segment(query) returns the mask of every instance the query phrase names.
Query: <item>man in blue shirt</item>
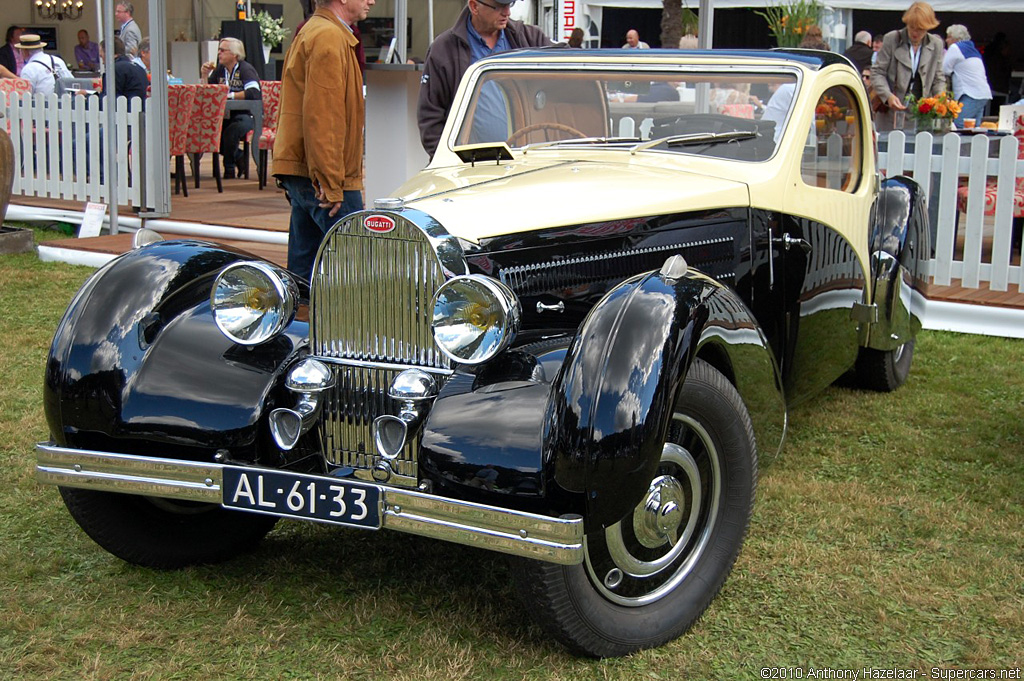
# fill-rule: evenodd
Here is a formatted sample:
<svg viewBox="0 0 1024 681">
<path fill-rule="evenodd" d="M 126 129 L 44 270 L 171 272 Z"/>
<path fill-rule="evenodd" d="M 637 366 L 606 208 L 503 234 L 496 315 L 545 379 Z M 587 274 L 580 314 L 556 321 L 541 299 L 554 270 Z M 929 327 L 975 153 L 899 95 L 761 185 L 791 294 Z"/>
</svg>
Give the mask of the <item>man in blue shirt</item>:
<svg viewBox="0 0 1024 681">
<path fill-rule="evenodd" d="M 100 58 L 99 45 L 89 39 L 89 34 L 87 30 L 81 29 L 77 33 L 78 43 L 74 48 L 74 53 L 77 64 L 77 69 L 85 71 L 98 71 L 100 66 Z"/>
<path fill-rule="evenodd" d="M 470 65 L 483 57 L 518 48 L 546 46 L 552 44 L 538 27 L 510 19 L 511 7 L 516 0 L 468 0 L 467 5 L 452 27 L 438 36 L 427 51 L 419 96 L 417 116 L 423 148 L 432 157 L 437 147 L 461 78 Z M 483 90 L 472 135 L 474 141 L 504 141 L 508 135 L 503 98 L 497 86 L 492 83 Z"/>
</svg>

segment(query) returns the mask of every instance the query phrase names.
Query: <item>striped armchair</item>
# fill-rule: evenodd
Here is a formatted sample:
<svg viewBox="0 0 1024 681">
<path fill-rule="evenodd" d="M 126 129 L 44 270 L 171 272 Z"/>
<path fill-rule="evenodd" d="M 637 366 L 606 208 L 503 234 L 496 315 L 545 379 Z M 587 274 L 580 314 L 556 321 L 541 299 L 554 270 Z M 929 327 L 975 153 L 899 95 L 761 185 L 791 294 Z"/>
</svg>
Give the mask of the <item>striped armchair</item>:
<svg viewBox="0 0 1024 681">
<path fill-rule="evenodd" d="M 1021 247 L 1022 239 L 1022 232 L 1024 232 L 1024 177 L 1016 177 L 1013 201 L 1013 227 L 1012 248 L 1017 249 Z M 995 215 L 995 207 L 997 186 L 995 179 L 987 179 L 984 197 L 984 216 L 991 216 Z M 1018 141 L 1018 160 L 1024 160 L 1024 113 L 1014 118 L 1013 133 Z M 965 185 L 958 188 L 957 197 L 957 204 L 958 212 L 966 212 L 968 200 L 968 187 Z"/>
<path fill-rule="evenodd" d="M 0 91 L 6 95 L 15 92 L 28 94 L 32 94 L 32 87 L 30 81 L 20 78 L 0 78 Z"/>
<path fill-rule="evenodd" d="M 170 154 L 175 160 L 175 194 L 184 191 L 184 196 L 188 196 L 184 159 L 187 152 L 190 125 L 195 98 L 195 92 L 191 85 L 168 85 L 168 107 L 170 150 Z"/>
<path fill-rule="evenodd" d="M 260 81 L 263 105 L 263 125 L 260 137 L 256 144 L 259 151 L 258 186 L 261 191 L 267 183 L 268 163 L 268 155 L 273 146 L 276 139 L 278 116 L 280 105 L 281 81 Z M 249 132 L 246 139 L 247 145 L 252 143 L 253 132 Z"/>
<path fill-rule="evenodd" d="M 20 78 L 0 78 L 0 92 L 3 96 L 3 101 L 6 106 L 10 106 L 11 100 L 9 95 L 15 93 L 26 95 L 32 95 L 32 87 L 30 81 Z M 4 125 L 7 132 L 11 132 L 10 120 L 5 120 Z"/>
<path fill-rule="evenodd" d="M 200 186 L 199 163 L 202 153 L 213 152 L 213 172 L 219 193 L 223 191 L 220 164 L 220 143 L 229 88 L 223 84 L 201 84 L 187 86 L 193 88 L 195 96 L 189 128 L 186 152 L 192 156 L 192 169 L 196 189 Z"/>
</svg>

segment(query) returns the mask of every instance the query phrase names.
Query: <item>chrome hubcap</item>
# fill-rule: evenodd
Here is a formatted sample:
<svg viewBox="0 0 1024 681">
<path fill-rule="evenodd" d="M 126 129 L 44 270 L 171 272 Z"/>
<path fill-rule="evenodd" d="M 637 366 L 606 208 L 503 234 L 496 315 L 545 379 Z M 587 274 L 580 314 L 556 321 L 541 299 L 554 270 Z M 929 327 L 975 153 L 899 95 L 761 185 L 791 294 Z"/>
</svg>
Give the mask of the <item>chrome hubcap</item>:
<svg viewBox="0 0 1024 681">
<path fill-rule="evenodd" d="M 717 451 L 708 433 L 698 422 L 682 414 L 674 414 L 673 439 L 664 445 L 659 472 L 650 485 L 644 498 L 631 515 L 606 529 L 602 535 L 586 538 L 586 567 L 595 586 L 607 600 L 626 606 L 642 606 L 658 600 L 668 594 L 686 578 L 708 545 L 717 514 L 721 488 L 721 474 Z"/>
<path fill-rule="evenodd" d="M 906 347 L 906 343 L 899 346 L 895 351 L 894 358 L 894 362 L 897 363 L 901 360 L 904 353 Z"/>
</svg>

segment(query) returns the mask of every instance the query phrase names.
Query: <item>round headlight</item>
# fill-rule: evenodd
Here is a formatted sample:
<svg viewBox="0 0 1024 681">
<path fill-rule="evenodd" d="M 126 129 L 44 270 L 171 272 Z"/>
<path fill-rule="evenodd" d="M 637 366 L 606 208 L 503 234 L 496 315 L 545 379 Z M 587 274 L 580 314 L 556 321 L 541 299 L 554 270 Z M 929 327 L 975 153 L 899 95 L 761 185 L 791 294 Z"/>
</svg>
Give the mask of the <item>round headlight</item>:
<svg viewBox="0 0 1024 681">
<path fill-rule="evenodd" d="M 224 268 L 215 280 L 211 293 L 211 306 L 217 326 L 232 341 L 245 345 L 256 345 L 272 338 L 279 334 L 292 319 L 296 309 L 297 288 L 292 279 L 286 272 L 269 264 L 258 262 L 238 262 Z"/>
<path fill-rule="evenodd" d="M 495 280 L 475 275 L 454 277 L 442 285 L 435 296 L 432 323 L 434 339 L 443 353 L 454 361 L 465 364 L 479 364 L 495 356 L 507 347 L 519 330 L 521 311 L 519 302 L 514 293 L 505 285 Z"/>
</svg>

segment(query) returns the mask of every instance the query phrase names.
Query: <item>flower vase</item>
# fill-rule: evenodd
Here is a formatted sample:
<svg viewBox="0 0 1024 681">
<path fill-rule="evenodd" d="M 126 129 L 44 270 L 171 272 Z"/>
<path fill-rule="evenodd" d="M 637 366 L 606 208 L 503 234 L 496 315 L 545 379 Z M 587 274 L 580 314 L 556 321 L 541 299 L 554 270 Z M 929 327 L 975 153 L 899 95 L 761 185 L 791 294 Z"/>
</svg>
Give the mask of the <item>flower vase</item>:
<svg viewBox="0 0 1024 681">
<path fill-rule="evenodd" d="M 819 137 L 828 137 L 835 131 L 836 127 L 835 121 L 821 118 L 817 118 L 815 122 L 816 127 L 816 131 Z"/>
<path fill-rule="evenodd" d="M 262 46 L 264 59 L 264 63 L 270 64 L 270 57 L 272 46 L 271 46 L 263 42 Z"/>
<path fill-rule="evenodd" d="M 917 132 L 929 132 L 935 134 L 943 134 L 950 131 L 951 119 L 945 118 L 917 118 Z"/>
</svg>

